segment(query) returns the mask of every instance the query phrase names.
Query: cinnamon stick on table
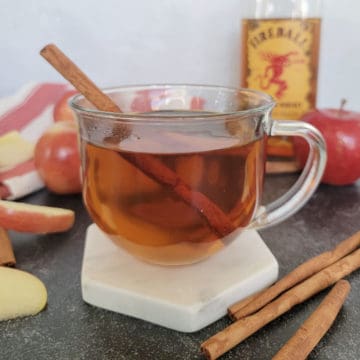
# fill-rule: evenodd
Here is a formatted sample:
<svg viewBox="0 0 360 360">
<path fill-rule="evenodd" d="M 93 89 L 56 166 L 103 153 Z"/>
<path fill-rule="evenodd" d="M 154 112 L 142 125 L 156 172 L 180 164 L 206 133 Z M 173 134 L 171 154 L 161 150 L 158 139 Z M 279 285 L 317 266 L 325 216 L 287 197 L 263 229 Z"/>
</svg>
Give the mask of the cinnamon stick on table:
<svg viewBox="0 0 360 360">
<path fill-rule="evenodd" d="M 0 228 L 0 266 L 13 266 L 17 263 L 16 262 L 11 242 L 6 230 L 2 228 Z"/>
<path fill-rule="evenodd" d="M 321 339 L 326 333 L 333 323 L 351 289 L 349 282 L 345 280 L 339 280 L 333 288 L 311 315 L 288 341 L 272 359 L 273 360 L 305 360 Z"/>
<path fill-rule="evenodd" d="M 360 231 L 341 242 L 333 249 L 310 259 L 296 268 L 269 288 L 252 297 L 252 301 L 250 303 L 247 298 L 229 307 L 228 312 L 231 318 L 236 320 L 249 315 L 260 309 L 274 299 L 281 293 L 330 265 L 353 251 L 360 246 Z"/>
<path fill-rule="evenodd" d="M 235 227 L 228 217 L 218 206 L 202 193 L 193 191 L 176 173 L 156 158 L 150 155 L 141 155 L 135 154 L 120 155 L 145 174 L 151 177 L 159 183 L 170 188 L 187 204 L 195 208 L 200 216 L 206 220 L 211 230 L 218 236 L 223 237 L 235 230 Z M 120 113 L 121 109 L 88 78 L 64 53 L 53 44 L 49 44 L 40 51 L 41 55 L 90 102 L 99 110 L 109 112 L 115 112 Z M 122 124 L 116 132 L 120 139 L 126 138 L 131 132 L 131 128 Z"/>
<path fill-rule="evenodd" d="M 334 263 L 286 292 L 256 313 L 247 317 L 240 319 L 207 340 L 201 345 L 201 349 L 208 359 L 216 359 L 223 354 L 275 319 L 291 309 L 296 305 L 299 304 L 338 281 L 352 272 L 360 268 L 360 248 L 352 253 Z"/>
</svg>

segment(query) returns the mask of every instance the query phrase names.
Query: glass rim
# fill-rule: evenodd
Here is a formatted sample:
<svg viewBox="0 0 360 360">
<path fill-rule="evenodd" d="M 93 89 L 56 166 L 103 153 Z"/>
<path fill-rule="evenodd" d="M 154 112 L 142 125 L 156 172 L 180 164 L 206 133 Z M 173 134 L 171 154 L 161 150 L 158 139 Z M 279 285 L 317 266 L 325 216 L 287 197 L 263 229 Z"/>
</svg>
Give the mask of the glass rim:
<svg viewBox="0 0 360 360">
<path fill-rule="evenodd" d="M 162 122 L 186 119 L 205 121 L 212 119 L 220 120 L 225 118 L 242 117 L 259 113 L 263 113 L 272 109 L 275 105 L 275 101 L 271 96 L 264 92 L 249 88 L 216 85 L 200 84 L 176 83 L 159 83 L 157 84 L 123 85 L 119 86 L 102 88 L 101 90 L 106 94 L 115 93 L 124 90 L 131 91 L 144 90 L 194 88 L 207 90 L 230 91 L 255 95 L 263 100 L 263 104 L 250 109 L 209 113 L 195 114 L 168 114 L 160 116 L 157 114 L 151 115 L 151 112 L 142 113 L 134 112 L 120 112 L 118 113 L 98 110 L 80 105 L 76 102 L 85 98 L 83 94 L 77 94 L 71 97 L 68 101 L 70 108 L 75 111 L 113 120 L 134 121 L 149 121 L 154 120 L 157 122 Z"/>
</svg>

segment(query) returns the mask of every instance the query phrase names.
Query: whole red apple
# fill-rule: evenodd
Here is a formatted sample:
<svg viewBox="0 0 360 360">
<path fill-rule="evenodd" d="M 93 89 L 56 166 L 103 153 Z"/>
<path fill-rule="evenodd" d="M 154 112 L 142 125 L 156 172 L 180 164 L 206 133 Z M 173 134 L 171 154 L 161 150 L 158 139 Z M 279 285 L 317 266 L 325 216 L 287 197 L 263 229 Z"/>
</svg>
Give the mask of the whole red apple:
<svg viewBox="0 0 360 360">
<path fill-rule="evenodd" d="M 350 111 L 346 111 L 341 108 L 339 109 L 334 109 L 314 110 L 304 115 L 302 120 L 315 126 L 322 134 L 326 142 L 328 158 L 324 174 L 322 180 L 323 183 L 334 185 L 348 185 L 353 183 L 360 178 L 360 113 Z M 308 144 L 301 138 L 294 138 L 294 145 L 295 155 L 301 165 L 304 165 L 308 152 Z"/>
<path fill-rule="evenodd" d="M 78 135 L 76 123 L 71 121 L 60 121 L 53 124 L 40 138 L 35 146 L 34 159 L 36 167 L 47 188 L 51 191 L 60 194 L 68 194 L 81 192 L 80 163 L 80 159 L 78 141 Z"/>
<path fill-rule="evenodd" d="M 69 98 L 73 96 L 77 93 L 79 93 L 75 90 L 69 90 L 61 97 L 59 101 L 55 104 L 53 112 L 53 118 L 55 122 L 59 121 L 70 120 L 70 121 L 75 119 L 74 115 L 71 109 L 68 104 L 68 102 Z"/>
</svg>

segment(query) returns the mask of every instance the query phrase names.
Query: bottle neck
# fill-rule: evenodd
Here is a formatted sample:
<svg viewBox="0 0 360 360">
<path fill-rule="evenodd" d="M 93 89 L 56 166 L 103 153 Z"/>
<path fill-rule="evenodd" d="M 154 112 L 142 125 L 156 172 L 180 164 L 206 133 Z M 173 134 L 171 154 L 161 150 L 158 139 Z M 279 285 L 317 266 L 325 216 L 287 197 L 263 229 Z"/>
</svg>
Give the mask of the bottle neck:
<svg viewBox="0 0 360 360">
<path fill-rule="evenodd" d="M 321 17 L 322 9 L 322 0 L 255 0 L 251 0 L 253 8 L 252 14 L 256 18 L 316 18 Z"/>
</svg>

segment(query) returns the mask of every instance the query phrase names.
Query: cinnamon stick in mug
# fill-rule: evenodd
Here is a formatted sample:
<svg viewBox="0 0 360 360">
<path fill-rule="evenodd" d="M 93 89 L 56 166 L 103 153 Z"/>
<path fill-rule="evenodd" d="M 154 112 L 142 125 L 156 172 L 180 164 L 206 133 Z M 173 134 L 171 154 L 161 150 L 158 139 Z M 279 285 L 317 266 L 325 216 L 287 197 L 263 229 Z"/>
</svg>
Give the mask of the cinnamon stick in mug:
<svg viewBox="0 0 360 360">
<path fill-rule="evenodd" d="M 170 188 L 187 204 L 192 207 L 205 219 L 213 233 L 221 237 L 225 236 L 234 231 L 236 228 L 228 217 L 218 206 L 202 193 L 193 191 L 176 173 L 160 161 L 151 155 L 133 154 L 129 154 L 124 158 L 144 173 L 161 184 Z M 122 112 L 117 104 L 97 87 L 67 56 L 53 44 L 49 44 L 40 51 L 41 55 L 91 103 L 99 110 L 109 112 Z M 116 134 L 120 140 L 129 136 L 132 129 L 128 126 L 121 125 L 116 130 Z"/>
<path fill-rule="evenodd" d="M 333 249 L 310 259 L 299 266 L 281 279 L 272 286 L 253 297 L 251 302 L 245 299 L 229 307 L 228 312 L 231 318 L 238 319 L 249 315 L 257 311 L 274 299 L 283 292 L 302 281 L 306 279 L 340 259 L 349 254 L 360 246 L 360 231 L 350 237 L 342 241 Z"/>
</svg>

